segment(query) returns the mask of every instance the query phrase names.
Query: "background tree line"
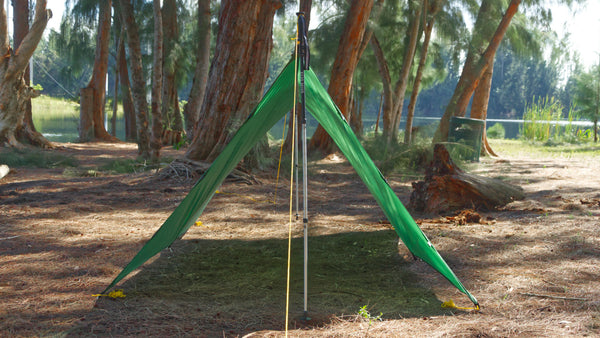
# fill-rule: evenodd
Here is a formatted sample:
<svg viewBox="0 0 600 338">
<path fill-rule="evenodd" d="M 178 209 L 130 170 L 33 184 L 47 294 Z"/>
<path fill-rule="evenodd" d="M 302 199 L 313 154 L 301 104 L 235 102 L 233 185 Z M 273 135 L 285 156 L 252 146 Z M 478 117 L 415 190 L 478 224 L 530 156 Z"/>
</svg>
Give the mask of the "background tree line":
<svg viewBox="0 0 600 338">
<path fill-rule="evenodd" d="M 81 0 L 67 2 L 59 30 L 39 37 L 39 44 L 32 58 L 35 74 L 34 83 L 43 86 L 43 94 L 80 100 L 80 140 L 115 140 L 115 121 L 107 133 L 103 121 L 106 97 L 117 98 L 125 109 L 126 139 L 138 142 L 141 157 L 158 159 L 162 145 L 188 143 L 187 157 L 194 160 L 212 160 L 251 111 L 280 69 L 290 60 L 295 32 L 296 1 L 263 0 L 250 2 L 196 0 L 118 0 L 112 1 Z M 435 137 L 443 141 L 447 136 L 447 121 L 452 116 L 469 116 L 477 118 L 520 118 L 528 102 L 540 97 L 558 97 L 567 109 L 575 102 L 581 102 L 582 115 L 597 121 L 597 101 L 580 93 L 598 78 L 578 64 L 577 57 L 569 52 L 566 40 L 558 40 L 549 27 L 552 15 L 543 0 L 351 0 L 302 0 L 299 6 L 319 22 L 309 33 L 313 66 L 329 88 L 329 92 L 359 136 L 363 133 L 363 119 L 375 120 L 380 113 L 381 127 L 386 143 L 410 142 L 413 116 L 443 117 Z M 45 1 L 14 1 L 15 17 L 24 16 L 33 29 L 37 12 L 45 9 Z M 325 132 L 318 127 L 311 140 L 311 147 L 327 152 L 335 150 Z M 15 115 L 14 130 L 28 125 L 26 114 L 1 111 L 0 119 Z M 4 128 L 0 133 L 3 143 L 14 144 Z M 402 140 L 399 128 L 401 119 L 407 121 Z M 6 16 L 0 16 L 0 26 L 8 26 Z M 12 38 L 13 50 L 17 49 L 17 38 Z M 17 10 L 19 3 L 28 13 Z"/>
</svg>

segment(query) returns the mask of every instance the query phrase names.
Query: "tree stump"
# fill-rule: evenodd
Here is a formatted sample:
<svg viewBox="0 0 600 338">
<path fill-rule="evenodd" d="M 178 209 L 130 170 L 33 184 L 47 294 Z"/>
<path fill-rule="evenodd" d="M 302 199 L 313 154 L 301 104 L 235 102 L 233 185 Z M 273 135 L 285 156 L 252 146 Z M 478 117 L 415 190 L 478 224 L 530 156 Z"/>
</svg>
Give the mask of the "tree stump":
<svg viewBox="0 0 600 338">
<path fill-rule="evenodd" d="M 426 170 L 425 180 L 413 183 L 413 191 L 410 197 L 409 207 L 414 210 L 431 213 L 442 213 L 467 208 L 482 210 L 492 210 L 516 200 L 524 199 L 523 189 L 496 179 L 466 173 L 460 169 L 453 163 L 447 150 L 442 144 L 436 144 L 434 148 L 434 159 L 429 165 Z"/>
</svg>

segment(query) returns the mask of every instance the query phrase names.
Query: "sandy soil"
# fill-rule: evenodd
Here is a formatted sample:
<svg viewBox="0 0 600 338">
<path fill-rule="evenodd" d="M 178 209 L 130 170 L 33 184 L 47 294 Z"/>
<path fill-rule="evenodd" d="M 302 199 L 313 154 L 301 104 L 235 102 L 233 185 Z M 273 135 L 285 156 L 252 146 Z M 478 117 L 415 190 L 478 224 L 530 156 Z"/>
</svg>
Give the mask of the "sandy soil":
<svg viewBox="0 0 600 338">
<path fill-rule="evenodd" d="M 243 286 L 216 305 L 213 298 L 191 297 L 179 289 L 166 296 L 156 295 L 152 285 L 169 280 L 165 268 L 178 269 L 177 256 L 191 254 L 198 243 L 236 245 L 237 241 L 287 241 L 289 180 L 283 179 L 275 193 L 275 174 L 258 174 L 262 185 L 224 184 L 201 218 L 204 226 L 193 227 L 182 239 L 123 283 L 127 298 L 113 300 L 91 296 L 103 290 L 168 216 L 193 185 L 191 180 L 157 180 L 152 172 L 118 175 L 76 176 L 64 174 L 64 169 L 14 169 L 0 181 L 0 336 L 222 336 L 284 337 L 283 303 L 266 299 L 248 301 L 250 286 Z M 437 215 L 414 215 L 421 227 L 468 289 L 481 301 L 481 312 L 440 310 L 441 302 L 451 299 L 465 307 L 471 303 L 440 275 L 420 261 L 403 261 L 389 268 L 412 276 L 405 286 L 431 296 L 422 299 L 419 310 L 406 311 L 404 304 L 386 304 L 383 298 L 374 303 L 367 296 L 352 304 L 333 304 L 331 313 L 321 313 L 310 323 L 291 320 L 290 337 L 336 337 L 461 336 L 465 337 L 600 336 L 600 175 L 597 158 L 533 158 L 526 154 L 486 160 L 472 170 L 480 174 L 501 178 L 524 188 L 527 197 L 498 211 L 482 213 L 483 223 L 457 225 Z M 373 236 L 392 233 L 379 208 L 357 176 L 341 158 L 312 162 L 309 169 L 311 176 L 309 201 L 311 237 L 328 239 L 349 232 Z M 63 144 L 60 152 L 78 157 L 82 166 L 91 168 L 108 159 L 136 157 L 135 144 Z M 359 318 L 357 304 L 369 304 L 374 314 L 386 307 L 381 321 Z M 408 202 L 410 183 L 388 178 L 403 202 Z M 292 319 L 300 312 L 302 304 L 292 303 Z M 277 194 L 279 204 L 259 203 Z M 167 156 L 175 157 L 181 152 L 165 149 Z M 292 231 L 296 237 L 301 235 L 300 226 Z M 211 292 L 221 294 L 217 284 Z M 368 286 L 377 293 L 377 283 Z"/>
</svg>

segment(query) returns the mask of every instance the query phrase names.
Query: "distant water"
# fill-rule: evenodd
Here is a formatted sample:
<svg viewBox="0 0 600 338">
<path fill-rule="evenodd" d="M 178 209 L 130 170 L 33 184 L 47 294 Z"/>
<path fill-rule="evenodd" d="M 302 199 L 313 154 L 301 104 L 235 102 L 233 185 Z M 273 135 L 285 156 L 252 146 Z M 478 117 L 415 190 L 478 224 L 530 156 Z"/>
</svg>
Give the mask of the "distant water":
<svg viewBox="0 0 600 338">
<path fill-rule="evenodd" d="M 40 117 L 34 116 L 34 123 L 37 129 L 46 137 L 51 141 L 58 142 L 76 142 L 78 139 L 78 117 L 74 113 L 73 116 L 61 117 Z M 497 123 L 502 124 L 505 130 L 505 138 L 512 139 L 518 138 L 520 130 L 523 125 L 523 120 L 513 119 L 488 119 L 486 122 L 487 129 Z M 420 126 L 432 126 L 427 129 L 434 129 L 440 118 L 434 117 L 415 117 L 413 124 L 415 127 Z M 283 118 L 270 131 L 271 136 L 275 139 L 281 139 L 283 130 Z M 316 129 L 317 121 L 309 115 L 307 118 L 307 133 L 310 137 Z M 125 135 L 124 128 L 125 126 L 124 119 L 117 119 L 117 137 L 123 140 Z M 363 123 L 365 133 L 375 130 L 375 119 L 365 119 Z M 572 121 L 571 124 L 576 127 L 587 128 L 592 127 L 593 123 L 589 121 Z M 560 126 L 568 125 L 570 121 L 557 121 Z M 400 130 L 404 130 L 405 121 L 401 121 Z M 556 124 L 556 121 L 551 121 L 550 124 Z M 110 132 L 110 125 L 107 130 Z M 380 121 L 380 131 L 382 126 Z"/>
</svg>

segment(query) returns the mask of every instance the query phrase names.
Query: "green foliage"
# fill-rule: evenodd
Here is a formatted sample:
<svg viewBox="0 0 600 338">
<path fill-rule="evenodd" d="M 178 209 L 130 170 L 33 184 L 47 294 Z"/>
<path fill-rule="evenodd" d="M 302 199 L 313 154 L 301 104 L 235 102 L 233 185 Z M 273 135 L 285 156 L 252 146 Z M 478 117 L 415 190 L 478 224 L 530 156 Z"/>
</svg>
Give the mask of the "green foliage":
<svg viewBox="0 0 600 338">
<path fill-rule="evenodd" d="M 524 121 L 522 130 L 521 137 L 527 140 L 546 142 L 553 136 L 557 136 L 560 130 L 557 123 L 561 118 L 563 107 L 561 103 L 553 97 L 549 97 L 534 99 L 532 103 L 527 108 L 523 116 Z"/>
<path fill-rule="evenodd" d="M 524 120 L 523 127 L 521 131 L 521 138 L 526 140 L 542 142 L 546 145 L 550 145 L 554 146 L 563 143 L 575 143 L 586 142 L 593 138 L 592 131 L 588 129 L 577 127 L 573 123 L 577 114 L 581 111 L 573 107 L 569 109 L 566 122 L 562 119 L 562 114 L 565 109 L 560 101 L 553 98 L 541 98 L 533 101 L 524 114 Z"/>
<path fill-rule="evenodd" d="M 430 140 L 418 140 L 409 145 L 402 143 L 394 143 L 388 146 L 385 139 L 379 135 L 374 137 L 370 137 L 365 140 L 364 146 L 370 156 L 375 162 L 381 171 L 386 175 L 395 172 L 413 172 L 421 170 L 432 158 L 433 151 L 433 147 Z M 398 138 L 403 140 L 403 137 Z"/>
<path fill-rule="evenodd" d="M 600 117 L 600 65 L 595 65 L 590 71 L 582 73 L 577 77 L 574 94 L 574 98 L 578 108 L 577 113 L 580 116 L 593 122 L 594 122 L 595 127 Z"/>
<path fill-rule="evenodd" d="M 504 139 L 505 137 L 505 129 L 501 123 L 495 123 L 494 125 L 487 129 L 486 133 L 488 138 L 497 139 Z"/>
<path fill-rule="evenodd" d="M 73 157 L 64 155 L 55 150 L 43 150 L 30 148 L 20 149 L 15 149 L 12 148 L 8 149 L 4 149 L 0 150 L 0 163 L 5 164 L 11 167 L 42 168 L 76 167 L 80 163 Z"/>
<path fill-rule="evenodd" d="M 103 172 L 120 174 L 137 173 L 151 170 L 160 168 L 165 166 L 174 160 L 170 158 L 166 158 L 162 157 L 161 160 L 163 162 L 157 165 L 146 161 L 140 158 L 138 159 L 120 159 L 112 160 L 107 162 L 103 165 L 98 168 L 98 171 Z"/>
</svg>

